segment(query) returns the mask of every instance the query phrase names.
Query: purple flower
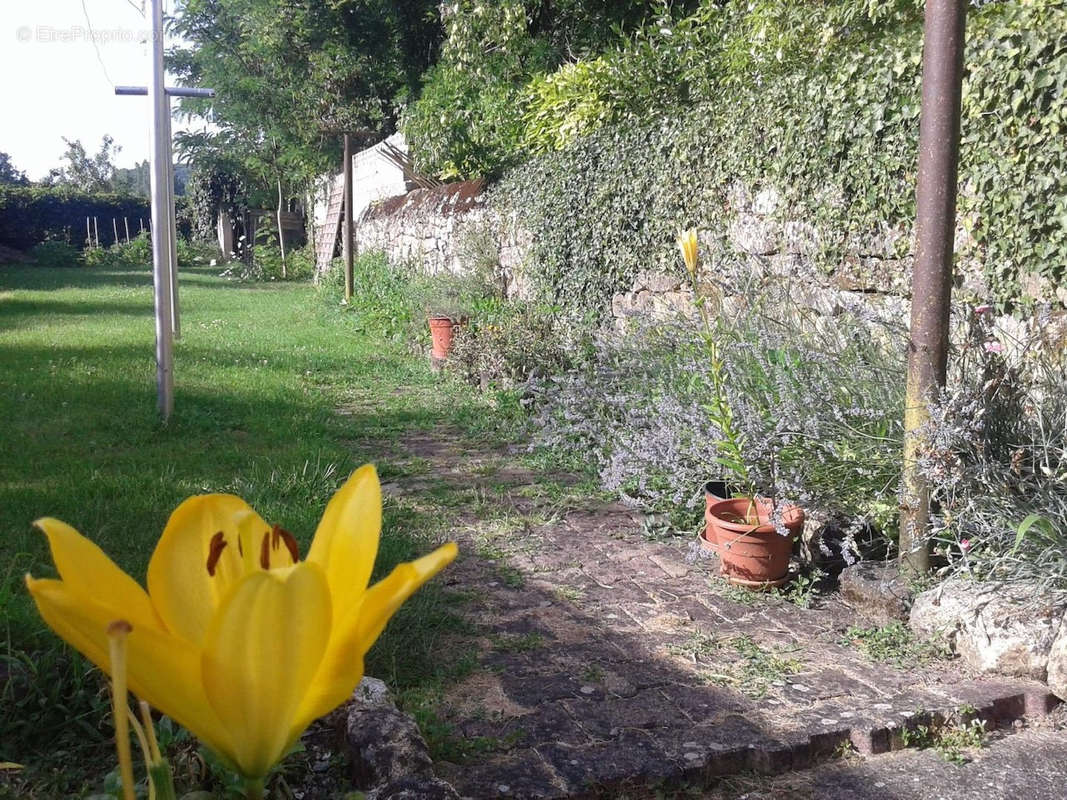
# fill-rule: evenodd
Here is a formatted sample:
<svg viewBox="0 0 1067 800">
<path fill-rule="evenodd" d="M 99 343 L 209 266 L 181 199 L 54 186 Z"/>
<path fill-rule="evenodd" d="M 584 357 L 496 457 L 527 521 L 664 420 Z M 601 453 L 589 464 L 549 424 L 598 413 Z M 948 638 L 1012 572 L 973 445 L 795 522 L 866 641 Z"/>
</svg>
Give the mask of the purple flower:
<svg viewBox="0 0 1067 800">
<path fill-rule="evenodd" d="M 995 340 L 985 341 L 983 346 L 986 352 L 993 353 L 1002 353 L 1004 350 L 1004 345 L 1000 342 Z"/>
<path fill-rule="evenodd" d="M 974 313 L 977 315 L 981 315 L 985 314 L 989 312 L 993 309 L 993 306 L 989 304 L 982 304 L 974 307 Z"/>
</svg>

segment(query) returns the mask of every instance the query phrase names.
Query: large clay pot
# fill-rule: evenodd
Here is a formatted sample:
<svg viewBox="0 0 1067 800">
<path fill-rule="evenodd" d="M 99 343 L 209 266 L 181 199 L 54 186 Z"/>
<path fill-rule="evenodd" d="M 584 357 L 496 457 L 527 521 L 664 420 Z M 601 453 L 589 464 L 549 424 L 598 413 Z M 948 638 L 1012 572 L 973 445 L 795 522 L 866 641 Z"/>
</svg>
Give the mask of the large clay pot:
<svg viewBox="0 0 1067 800">
<path fill-rule="evenodd" d="M 713 536 L 721 562 L 721 573 L 734 584 L 756 587 L 780 585 L 786 581 L 793 543 L 800 534 L 804 520 L 803 511 L 795 506 L 785 507 L 782 521 L 789 535 L 779 534 L 771 521 L 772 505 L 763 499 L 735 498 L 712 503 L 707 509 L 708 539 Z"/>
<path fill-rule="evenodd" d="M 442 361 L 447 359 L 452 343 L 452 333 L 453 323 L 450 317 L 436 317 L 428 319 L 432 338 L 432 357 L 437 360 Z"/>
<path fill-rule="evenodd" d="M 699 543 L 706 550 L 716 554 L 719 553 L 717 529 L 711 518 L 710 510 L 713 504 L 728 498 L 731 494 L 730 487 L 723 481 L 709 481 L 704 486 L 706 503 L 705 504 L 705 525 L 699 536 Z"/>
</svg>

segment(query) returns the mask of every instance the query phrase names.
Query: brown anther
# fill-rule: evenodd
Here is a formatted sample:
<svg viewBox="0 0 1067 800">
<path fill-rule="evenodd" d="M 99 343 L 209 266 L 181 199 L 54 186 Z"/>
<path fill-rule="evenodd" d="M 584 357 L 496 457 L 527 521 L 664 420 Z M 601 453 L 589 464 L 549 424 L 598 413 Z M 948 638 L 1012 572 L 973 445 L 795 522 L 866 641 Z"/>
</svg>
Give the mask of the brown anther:
<svg viewBox="0 0 1067 800">
<path fill-rule="evenodd" d="M 221 530 L 214 535 L 210 541 L 209 550 L 206 566 L 209 576 L 213 577 L 220 557 L 227 543 Z"/>
<path fill-rule="evenodd" d="M 279 541 L 283 542 L 288 550 L 294 563 L 299 562 L 299 546 L 294 536 L 286 530 L 275 524 L 272 531 L 272 548 L 277 549 L 279 545 Z"/>
<path fill-rule="evenodd" d="M 119 619 L 110 623 L 107 628 L 107 634 L 110 636 L 127 635 L 132 632 L 133 626 L 127 620 Z"/>
<path fill-rule="evenodd" d="M 260 564 L 262 569 L 266 570 L 270 569 L 270 541 L 271 533 L 269 530 L 263 537 L 261 546 L 260 559 Z"/>
</svg>

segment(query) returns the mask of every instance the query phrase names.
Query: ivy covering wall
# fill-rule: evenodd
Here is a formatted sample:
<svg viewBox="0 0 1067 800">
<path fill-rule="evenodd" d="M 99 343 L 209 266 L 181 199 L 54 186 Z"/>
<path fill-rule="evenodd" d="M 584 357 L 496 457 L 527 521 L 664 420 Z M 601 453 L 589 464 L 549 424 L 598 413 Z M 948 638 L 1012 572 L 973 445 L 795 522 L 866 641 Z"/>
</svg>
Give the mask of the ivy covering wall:
<svg viewBox="0 0 1067 800">
<path fill-rule="evenodd" d="M 819 38 L 819 4 L 810 4 L 792 29 L 772 28 L 779 41 L 761 41 L 763 60 L 724 50 L 735 39 L 717 32 L 723 51 L 692 52 L 683 42 L 702 28 L 685 20 L 635 38 L 627 69 L 569 70 L 585 88 L 557 87 L 547 94 L 556 106 L 537 118 L 552 131 L 569 124 L 576 135 L 537 135 L 544 151 L 509 173 L 493 194 L 497 208 L 515 213 L 534 243 L 527 276 L 546 299 L 575 309 L 603 311 L 612 293 L 625 289 L 641 269 L 680 269 L 673 243 L 678 227 L 693 225 L 722 240 L 736 215 L 734 191 L 739 184 L 751 193 L 770 185 L 781 199 L 772 214 L 781 221 L 802 221 L 815 229 L 808 261 L 816 273 L 829 277 L 865 254 L 877 253 L 885 269 L 910 270 L 921 77 L 922 24 L 914 3 L 881 4 L 886 17 L 857 16 L 830 45 Z M 1051 294 L 1063 281 L 1067 258 L 1067 8 L 1064 0 L 1010 0 L 974 7 L 969 17 L 962 129 L 959 260 L 974 277 L 968 289 L 976 295 L 1009 308 L 1031 295 Z M 655 96 L 658 79 L 661 113 L 633 114 L 635 95 Z M 752 25 L 751 15 L 713 18 L 719 25 Z M 573 116 L 575 109 L 593 109 L 584 121 Z M 651 37 L 682 42 L 673 49 Z"/>
</svg>

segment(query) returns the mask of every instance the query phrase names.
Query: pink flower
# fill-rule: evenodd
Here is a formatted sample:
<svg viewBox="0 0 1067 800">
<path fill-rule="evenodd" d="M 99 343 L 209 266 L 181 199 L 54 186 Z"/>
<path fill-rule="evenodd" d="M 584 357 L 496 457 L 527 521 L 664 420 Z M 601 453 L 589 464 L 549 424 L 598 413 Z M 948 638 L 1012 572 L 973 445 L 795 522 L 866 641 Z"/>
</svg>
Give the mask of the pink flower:
<svg viewBox="0 0 1067 800">
<path fill-rule="evenodd" d="M 982 315 L 992 310 L 992 305 L 988 304 L 982 304 L 974 307 L 974 313 L 977 315 Z"/>
<path fill-rule="evenodd" d="M 1004 350 L 1004 345 L 998 341 L 992 340 L 984 343 L 984 348 L 986 352 L 993 353 L 1002 353 Z"/>
<path fill-rule="evenodd" d="M 960 549 L 965 553 L 968 552 L 972 545 L 970 539 L 962 539 L 959 544 Z"/>
</svg>

